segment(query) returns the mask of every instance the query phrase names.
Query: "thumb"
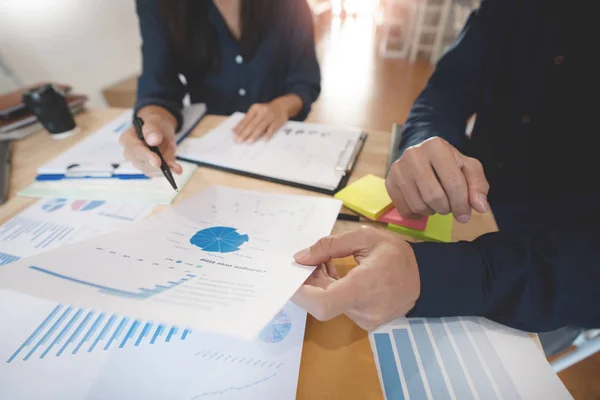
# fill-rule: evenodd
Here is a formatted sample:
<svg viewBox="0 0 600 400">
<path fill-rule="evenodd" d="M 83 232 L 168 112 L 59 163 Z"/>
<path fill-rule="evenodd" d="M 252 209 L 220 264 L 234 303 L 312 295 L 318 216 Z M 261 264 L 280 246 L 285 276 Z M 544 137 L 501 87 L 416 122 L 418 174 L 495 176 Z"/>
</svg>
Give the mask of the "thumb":
<svg viewBox="0 0 600 400">
<path fill-rule="evenodd" d="M 148 122 L 143 124 L 142 130 L 146 143 L 151 146 L 156 146 L 160 145 L 163 141 L 163 134 L 161 130 L 154 122 Z"/>
<path fill-rule="evenodd" d="M 343 258 L 354 254 L 365 248 L 366 242 L 364 236 L 360 235 L 361 230 L 347 232 L 340 235 L 324 237 L 309 248 L 302 250 L 294 255 L 295 261 L 304 265 L 318 265 L 329 261 L 334 258 Z"/>
<path fill-rule="evenodd" d="M 481 213 L 485 213 L 488 212 L 489 208 L 487 197 L 489 190 L 489 184 L 487 180 L 481 163 L 476 159 L 464 156 L 462 156 L 462 162 L 463 166 L 462 170 L 467 183 L 468 189 L 469 201 L 472 208 Z"/>
</svg>

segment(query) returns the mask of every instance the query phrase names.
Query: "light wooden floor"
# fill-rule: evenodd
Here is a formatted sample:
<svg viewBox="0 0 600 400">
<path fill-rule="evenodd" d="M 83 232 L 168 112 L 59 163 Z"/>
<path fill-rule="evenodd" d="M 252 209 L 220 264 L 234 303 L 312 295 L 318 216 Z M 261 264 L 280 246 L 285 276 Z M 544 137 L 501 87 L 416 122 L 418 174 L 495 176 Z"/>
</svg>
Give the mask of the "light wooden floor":
<svg viewBox="0 0 600 400">
<path fill-rule="evenodd" d="M 314 106 L 309 120 L 327 123 L 356 126 L 378 130 L 389 130 L 394 122 L 402 123 L 406 119 L 412 103 L 426 82 L 433 69 L 428 62 L 421 61 L 411 65 L 407 61 L 381 59 L 377 54 L 377 36 L 374 24 L 368 20 L 354 19 L 332 19 L 328 14 L 320 17 L 317 26 L 317 48 L 322 70 L 322 94 Z M 600 400 L 600 352 L 559 374 L 560 378 L 576 400 Z"/>
</svg>

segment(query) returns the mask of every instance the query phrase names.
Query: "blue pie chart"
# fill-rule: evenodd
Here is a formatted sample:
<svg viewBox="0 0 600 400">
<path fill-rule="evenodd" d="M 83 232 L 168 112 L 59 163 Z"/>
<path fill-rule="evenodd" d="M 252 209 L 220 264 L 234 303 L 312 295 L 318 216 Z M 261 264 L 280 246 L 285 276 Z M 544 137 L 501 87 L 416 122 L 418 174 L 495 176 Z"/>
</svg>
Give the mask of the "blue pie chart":
<svg viewBox="0 0 600 400">
<path fill-rule="evenodd" d="M 291 330 L 292 326 L 291 320 L 285 311 L 281 310 L 275 317 L 259 334 L 259 339 L 267 343 L 276 343 L 281 341 L 288 335 Z"/>
<path fill-rule="evenodd" d="M 238 251 L 243 244 L 249 240 L 249 238 L 247 234 L 242 235 L 237 232 L 237 229 L 229 227 L 212 227 L 198 231 L 190 240 L 191 244 L 207 252 L 228 253 Z"/>
</svg>

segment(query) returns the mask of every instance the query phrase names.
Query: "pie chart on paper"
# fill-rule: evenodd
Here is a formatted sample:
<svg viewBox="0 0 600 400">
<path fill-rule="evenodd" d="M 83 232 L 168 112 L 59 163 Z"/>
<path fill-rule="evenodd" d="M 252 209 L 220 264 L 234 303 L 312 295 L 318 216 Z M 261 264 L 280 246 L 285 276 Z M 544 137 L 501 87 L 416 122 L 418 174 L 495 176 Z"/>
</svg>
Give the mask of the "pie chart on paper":
<svg viewBox="0 0 600 400">
<path fill-rule="evenodd" d="M 222 253 L 230 253 L 240 250 L 240 247 L 249 240 L 248 235 L 238 233 L 237 229 L 229 227 L 212 227 L 198 231 L 190 240 L 191 244 L 207 252 Z"/>
<path fill-rule="evenodd" d="M 292 324 L 291 320 L 285 311 L 280 311 L 270 323 L 259 333 L 259 337 L 263 342 L 270 343 L 276 343 L 281 341 L 288 335 L 291 330 Z"/>
</svg>

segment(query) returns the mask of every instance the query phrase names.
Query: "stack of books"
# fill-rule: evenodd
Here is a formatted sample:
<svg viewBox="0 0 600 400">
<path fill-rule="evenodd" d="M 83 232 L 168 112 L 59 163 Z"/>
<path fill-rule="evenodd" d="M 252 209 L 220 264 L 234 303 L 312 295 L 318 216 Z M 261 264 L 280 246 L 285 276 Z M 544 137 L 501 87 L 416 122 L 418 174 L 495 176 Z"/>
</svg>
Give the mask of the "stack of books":
<svg viewBox="0 0 600 400">
<path fill-rule="evenodd" d="M 41 87 L 47 83 L 43 82 L 19 90 L 4 94 L 0 94 L 0 141 L 7 140 L 21 139 L 43 129 L 42 124 L 38 122 L 36 117 L 33 115 L 22 101 L 22 94 L 34 88 Z M 65 94 L 71 113 L 76 114 L 84 110 L 85 103 L 89 99 L 85 95 L 73 93 L 71 86 L 58 84 L 56 86 Z"/>
</svg>

